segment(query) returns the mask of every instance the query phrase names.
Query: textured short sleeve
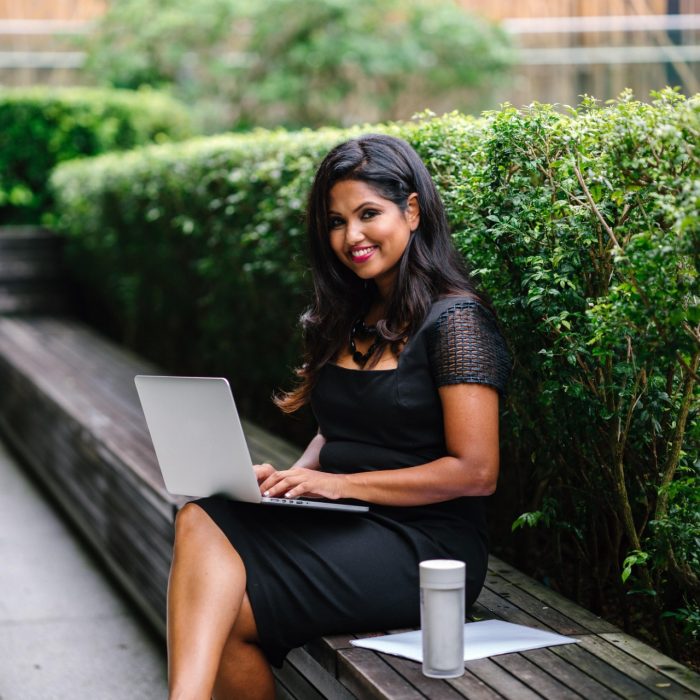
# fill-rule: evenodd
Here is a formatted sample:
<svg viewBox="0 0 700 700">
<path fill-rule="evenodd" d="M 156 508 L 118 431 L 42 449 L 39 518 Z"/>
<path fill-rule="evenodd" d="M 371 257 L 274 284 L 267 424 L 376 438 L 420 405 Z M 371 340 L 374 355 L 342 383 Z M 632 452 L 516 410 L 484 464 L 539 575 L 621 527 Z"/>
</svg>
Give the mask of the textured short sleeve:
<svg viewBox="0 0 700 700">
<path fill-rule="evenodd" d="M 486 384 L 495 387 L 503 396 L 510 373 L 510 357 L 494 317 L 485 307 L 475 300 L 458 301 L 440 314 L 429 331 L 428 339 L 430 360 L 433 376 L 438 387 L 451 384 L 470 383 Z"/>
</svg>

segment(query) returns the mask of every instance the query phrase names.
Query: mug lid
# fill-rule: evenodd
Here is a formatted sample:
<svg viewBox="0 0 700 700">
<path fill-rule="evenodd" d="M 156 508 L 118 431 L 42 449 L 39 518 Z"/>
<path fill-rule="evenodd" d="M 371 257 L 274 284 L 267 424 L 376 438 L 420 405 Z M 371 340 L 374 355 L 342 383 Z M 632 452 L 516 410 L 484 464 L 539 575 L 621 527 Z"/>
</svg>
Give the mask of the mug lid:
<svg viewBox="0 0 700 700">
<path fill-rule="evenodd" d="M 461 586 L 465 585 L 466 568 L 464 562 L 456 560 L 437 559 L 420 562 L 419 569 L 420 585 L 443 584 L 441 585 L 449 584 Z"/>
</svg>

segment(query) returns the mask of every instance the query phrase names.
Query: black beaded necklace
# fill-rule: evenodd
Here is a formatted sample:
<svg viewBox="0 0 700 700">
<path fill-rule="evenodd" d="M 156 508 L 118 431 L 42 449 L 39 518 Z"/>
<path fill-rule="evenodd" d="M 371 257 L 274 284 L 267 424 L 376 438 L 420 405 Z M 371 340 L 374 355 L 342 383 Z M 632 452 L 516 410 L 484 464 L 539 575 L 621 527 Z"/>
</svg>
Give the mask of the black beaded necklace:
<svg viewBox="0 0 700 700">
<path fill-rule="evenodd" d="M 351 356 L 357 365 L 364 366 L 369 359 L 377 349 L 380 343 L 381 339 L 378 335 L 376 326 L 369 326 L 364 323 L 364 318 L 360 317 L 353 325 L 350 332 L 349 341 L 349 347 Z M 373 336 L 374 340 L 368 349 L 364 354 L 357 350 L 355 342 L 355 336 L 368 338 Z"/>
</svg>

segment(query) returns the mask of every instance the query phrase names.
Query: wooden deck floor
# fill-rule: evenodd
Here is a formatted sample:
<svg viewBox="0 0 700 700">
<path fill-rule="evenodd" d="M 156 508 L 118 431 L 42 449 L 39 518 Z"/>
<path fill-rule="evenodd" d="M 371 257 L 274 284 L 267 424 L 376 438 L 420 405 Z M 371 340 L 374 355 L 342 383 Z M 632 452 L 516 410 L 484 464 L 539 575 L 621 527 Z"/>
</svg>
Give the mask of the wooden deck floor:
<svg viewBox="0 0 700 700">
<path fill-rule="evenodd" d="M 157 373 L 157 368 L 106 340 L 78 322 L 53 318 L 0 318 L 0 431 L 41 479 L 91 543 L 113 573 L 158 628 L 164 630 L 166 585 L 171 550 L 173 514 L 181 501 L 165 492 L 134 388 L 133 376 L 138 373 Z M 281 698 L 371 698 L 456 700 L 460 698 L 527 700 L 531 698 L 700 698 L 700 677 L 684 667 L 499 560 L 492 557 L 485 587 L 470 616 L 474 619 L 502 619 L 576 637 L 579 643 L 467 662 L 464 677 L 447 681 L 424 678 L 418 663 L 350 646 L 350 636 L 327 637 L 292 652 L 278 677 Z M 294 457 L 294 450 L 285 442 L 250 424 L 244 426 L 254 460 L 284 464 Z"/>
</svg>

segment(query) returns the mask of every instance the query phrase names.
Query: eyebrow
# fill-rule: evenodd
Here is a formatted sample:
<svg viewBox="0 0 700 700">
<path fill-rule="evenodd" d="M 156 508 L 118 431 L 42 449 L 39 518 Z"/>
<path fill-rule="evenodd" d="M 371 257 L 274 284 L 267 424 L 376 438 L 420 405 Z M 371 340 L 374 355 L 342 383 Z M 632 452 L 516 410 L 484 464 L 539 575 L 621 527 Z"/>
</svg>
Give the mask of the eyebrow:
<svg viewBox="0 0 700 700">
<path fill-rule="evenodd" d="M 354 209 L 353 209 L 351 213 L 355 213 L 367 205 L 371 205 L 377 207 L 381 206 L 381 205 L 371 200 L 368 200 L 363 202 Z M 335 214 L 340 215 L 340 213 L 330 208 L 328 212 L 330 214 Z"/>
</svg>

